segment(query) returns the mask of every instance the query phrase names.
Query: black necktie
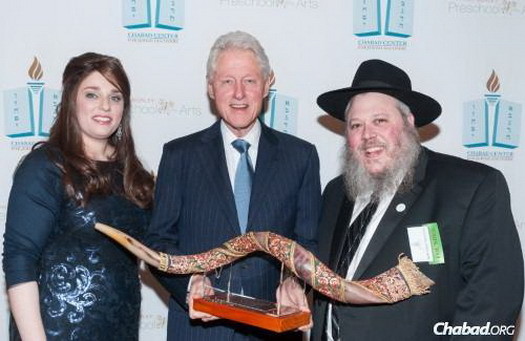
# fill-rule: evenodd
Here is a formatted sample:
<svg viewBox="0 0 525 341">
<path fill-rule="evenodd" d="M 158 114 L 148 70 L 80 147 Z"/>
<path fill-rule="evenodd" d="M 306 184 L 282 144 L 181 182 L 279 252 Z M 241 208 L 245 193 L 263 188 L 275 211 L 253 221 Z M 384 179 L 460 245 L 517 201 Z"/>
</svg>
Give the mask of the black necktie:
<svg viewBox="0 0 525 341">
<path fill-rule="evenodd" d="M 356 218 L 347 230 L 344 238 L 342 252 L 337 264 L 336 271 L 342 278 L 346 278 L 349 266 L 352 260 L 369 223 L 377 208 L 377 200 L 372 199 Z M 341 339 L 338 314 L 338 304 L 332 304 L 332 313 L 331 317 L 332 327 L 332 338 L 336 341 Z"/>
</svg>

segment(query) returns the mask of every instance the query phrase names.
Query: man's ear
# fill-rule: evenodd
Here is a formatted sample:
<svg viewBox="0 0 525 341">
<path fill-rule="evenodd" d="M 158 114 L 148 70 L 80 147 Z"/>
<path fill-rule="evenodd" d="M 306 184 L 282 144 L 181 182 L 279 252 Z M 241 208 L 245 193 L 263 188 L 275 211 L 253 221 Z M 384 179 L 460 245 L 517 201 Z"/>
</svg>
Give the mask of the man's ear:
<svg viewBox="0 0 525 341">
<path fill-rule="evenodd" d="M 409 113 L 407 117 L 409 123 L 413 126 L 415 126 L 415 119 L 413 114 L 411 113 Z"/>
<path fill-rule="evenodd" d="M 270 87 L 275 83 L 275 75 L 273 71 L 274 70 L 272 70 L 269 75 L 266 81 L 264 90 L 265 96 L 263 97 L 267 97 L 268 96 Z"/>
<path fill-rule="evenodd" d="M 208 82 L 207 85 L 208 96 L 212 99 L 215 99 L 215 96 L 213 86 L 211 82 Z"/>
</svg>

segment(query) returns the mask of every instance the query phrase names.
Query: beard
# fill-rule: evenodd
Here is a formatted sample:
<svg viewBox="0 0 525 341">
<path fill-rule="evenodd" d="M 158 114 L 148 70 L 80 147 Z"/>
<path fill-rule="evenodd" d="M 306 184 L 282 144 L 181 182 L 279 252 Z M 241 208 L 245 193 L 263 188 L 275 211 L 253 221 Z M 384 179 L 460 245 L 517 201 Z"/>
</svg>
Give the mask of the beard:
<svg viewBox="0 0 525 341">
<path fill-rule="evenodd" d="M 405 125 L 398 142 L 392 164 L 388 166 L 381 172 L 377 174 L 370 174 L 362 161 L 358 158 L 358 151 L 353 151 L 346 144 L 345 153 L 345 158 L 343 174 L 346 190 L 349 197 L 355 200 L 360 194 L 372 193 L 372 197 L 379 198 L 396 192 L 401 193 L 408 191 L 413 187 L 415 170 L 421 149 L 419 140 L 419 136 L 415 127 L 409 125 Z"/>
</svg>

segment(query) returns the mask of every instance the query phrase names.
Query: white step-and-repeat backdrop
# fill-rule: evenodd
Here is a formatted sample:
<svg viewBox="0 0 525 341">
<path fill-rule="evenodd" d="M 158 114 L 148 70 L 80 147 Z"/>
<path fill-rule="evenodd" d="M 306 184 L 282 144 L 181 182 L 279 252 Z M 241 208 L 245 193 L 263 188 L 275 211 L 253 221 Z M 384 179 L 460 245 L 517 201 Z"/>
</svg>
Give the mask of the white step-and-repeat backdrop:
<svg viewBox="0 0 525 341">
<path fill-rule="evenodd" d="M 0 233 L 3 233 L 7 201 L 14 168 L 35 142 L 44 139 L 52 121 L 60 90 L 61 74 L 69 58 L 91 50 L 121 58 L 132 82 L 132 122 L 138 151 L 148 168 L 156 172 L 163 143 L 206 127 L 216 119 L 210 113 L 205 89 L 205 64 L 209 49 L 216 37 L 231 30 L 244 30 L 258 37 L 268 53 L 277 77 L 270 99 L 271 111 L 264 116 L 268 124 L 312 142 L 318 147 L 321 163 L 321 177 L 323 185 L 339 173 L 339 163 L 343 141 L 340 125 L 316 107 L 315 100 L 321 92 L 349 85 L 357 66 L 365 59 L 380 58 L 401 66 L 411 75 L 414 88 L 435 97 L 443 105 L 443 114 L 434 124 L 421 130 L 425 145 L 434 149 L 491 165 L 503 171 L 510 186 L 514 214 L 521 237 L 525 241 L 525 183 L 522 171 L 525 166 L 525 142 L 522 137 L 525 96 L 525 0 L 156 0 L 112 0 L 71 1 L 1 0 L 0 5 L 0 150 L 2 165 L 0 169 Z M 141 340 L 159 340 L 164 338 L 166 326 L 166 295 L 144 271 Z M 0 340 L 7 337 L 8 309 L 3 274 L 0 283 Z M 518 339 L 525 340 L 525 331 Z"/>
</svg>

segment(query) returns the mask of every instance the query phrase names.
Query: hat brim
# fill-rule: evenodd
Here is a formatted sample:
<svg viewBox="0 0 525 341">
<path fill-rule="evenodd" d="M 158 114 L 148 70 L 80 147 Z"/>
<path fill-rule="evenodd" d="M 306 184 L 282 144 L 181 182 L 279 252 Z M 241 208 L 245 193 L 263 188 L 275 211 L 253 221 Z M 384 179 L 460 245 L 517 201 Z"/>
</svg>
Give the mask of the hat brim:
<svg viewBox="0 0 525 341">
<path fill-rule="evenodd" d="M 436 119 L 441 113 L 442 109 L 440 104 L 432 98 L 419 92 L 393 88 L 381 87 L 351 88 L 344 88 L 327 92 L 321 95 L 317 99 L 317 104 L 325 111 L 332 116 L 340 120 L 345 121 L 345 113 L 349 100 L 354 96 L 361 93 L 370 92 L 376 92 L 383 93 L 398 99 L 409 107 L 414 117 L 416 127 L 421 127 L 430 123 Z"/>
</svg>

